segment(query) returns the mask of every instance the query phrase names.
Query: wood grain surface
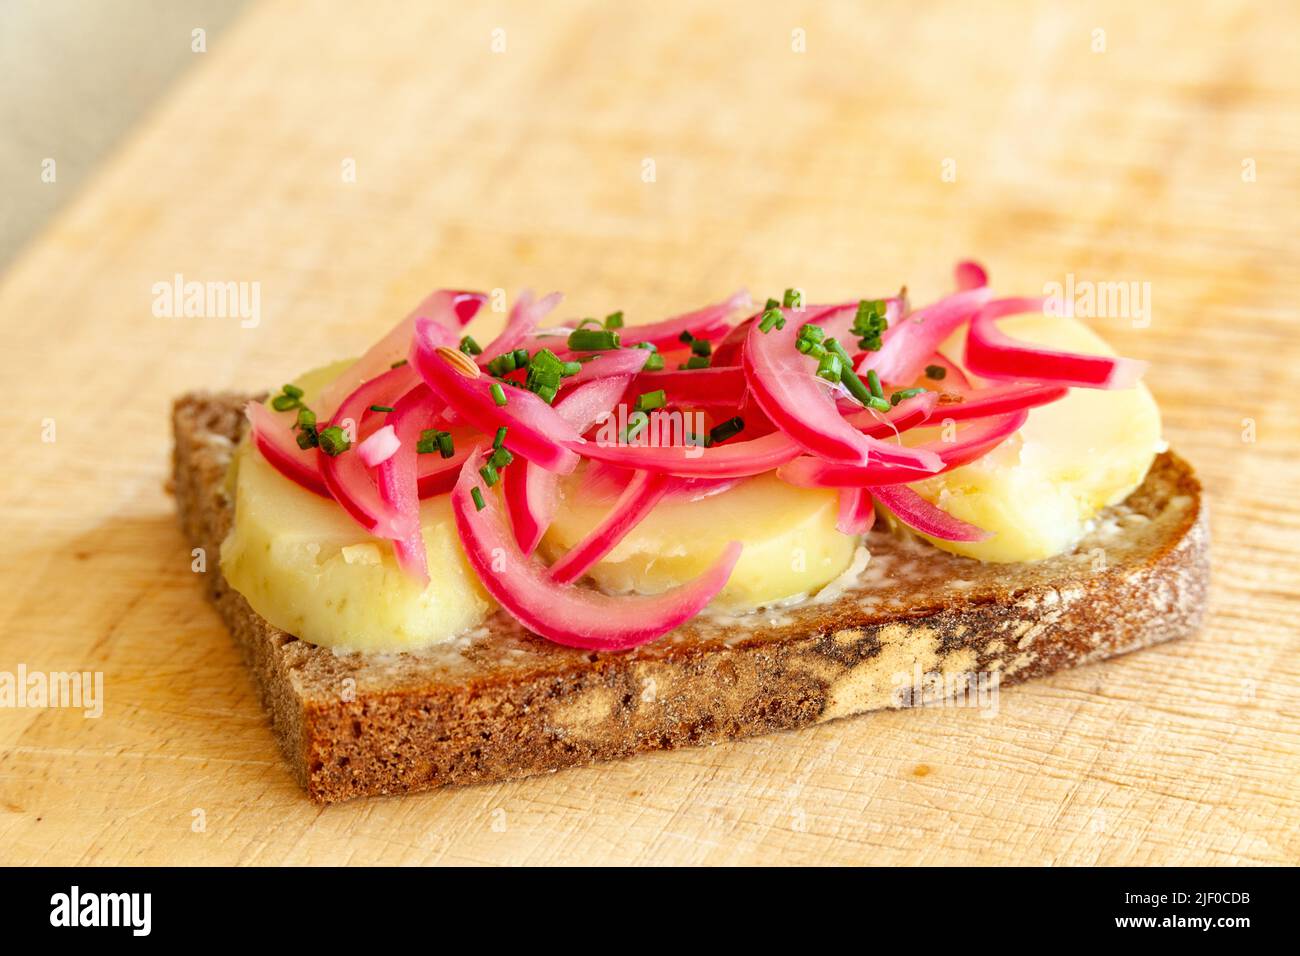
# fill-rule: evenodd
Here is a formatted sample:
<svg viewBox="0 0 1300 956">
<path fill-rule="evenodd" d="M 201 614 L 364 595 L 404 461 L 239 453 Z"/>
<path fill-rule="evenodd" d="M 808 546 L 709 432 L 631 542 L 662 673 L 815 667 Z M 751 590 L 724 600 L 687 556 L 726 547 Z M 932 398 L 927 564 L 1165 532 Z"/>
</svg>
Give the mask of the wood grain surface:
<svg viewBox="0 0 1300 956">
<path fill-rule="evenodd" d="M 0 709 L 0 863 L 1008 863 L 1047 864 L 1294 863 L 1299 861 L 1300 509 L 1295 502 L 1300 434 L 1293 398 L 1300 388 L 1300 18 L 1294 4 L 998 5 L 659 3 L 257 4 L 244 14 L 0 280 L 6 394 L 0 427 L 10 466 L 0 471 L 0 670 L 102 672 L 104 716 L 68 709 Z M 1200 468 L 1213 508 L 1215 571 L 1210 622 L 1199 637 L 1003 692 L 996 718 L 960 708 L 892 712 L 709 749 L 676 752 L 499 785 L 319 808 L 309 805 L 286 772 L 234 648 L 203 596 L 166 492 L 169 400 L 184 389 L 265 387 L 323 359 L 356 352 L 431 287 L 564 289 L 568 315 L 624 309 L 630 317 L 657 318 L 746 285 L 760 295 L 798 284 L 817 299 L 886 292 L 905 281 L 919 301 L 944 291 L 954 259 L 980 256 L 1000 289 L 1037 293 L 1050 281 L 1150 283 L 1151 315 L 1098 317 L 1093 323 L 1125 353 L 1147 359 L 1171 444 Z M 152 286 L 173 278 L 260 283 L 260 320 L 155 317 Z"/>
</svg>

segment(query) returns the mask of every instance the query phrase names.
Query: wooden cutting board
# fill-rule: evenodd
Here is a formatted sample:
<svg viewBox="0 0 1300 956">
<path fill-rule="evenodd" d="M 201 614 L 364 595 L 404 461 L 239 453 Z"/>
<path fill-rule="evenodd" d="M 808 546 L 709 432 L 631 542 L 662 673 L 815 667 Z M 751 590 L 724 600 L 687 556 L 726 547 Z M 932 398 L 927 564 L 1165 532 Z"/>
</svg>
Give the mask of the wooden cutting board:
<svg viewBox="0 0 1300 956">
<path fill-rule="evenodd" d="M 0 709 L 0 863 L 758 863 L 1294 863 L 1300 860 L 1298 606 L 1300 302 L 1300 18 L 1293 4 L 1163 6 L 1115 2 L 1085 13 L 1044 5 L 870 5 L 510 4 L 257 5 L 210 51 L 0 282 L 6 400 L 3 405 L 0 670 L 102 672 L 103 717 L 66 709 Z M 662 317 L 746 285 L 760 296 L 797 284 L 817 300 L 887 292 L 906 281 L 918 302 L 945 291 L 954 260 L 980 256 L 1000 290 L 1038 294 L 1047 282 L 1134 282 L 1151 311 L 1094 320 L 1123 353 L 1147 359 L 1171 444 L 1200 468 L 1213 506 L 1215 573 L 1210 622 L 1199 637 L 1003 692 L 996 718 L 961 709 L 891 712 L 714 748 L 663 754 L 506 784 L 321 808 L 308 804 L 286 773 L 234 648 L 202 594 L 167 494 L 169 400 L 184 389 L 266 387 L 326 358 L 355 353 L 433 286 L 566 291 L 565 313 Z M 259 319 L 156 317 L 153 285 L 186 279 L 260 283 Z"/>
</svg>

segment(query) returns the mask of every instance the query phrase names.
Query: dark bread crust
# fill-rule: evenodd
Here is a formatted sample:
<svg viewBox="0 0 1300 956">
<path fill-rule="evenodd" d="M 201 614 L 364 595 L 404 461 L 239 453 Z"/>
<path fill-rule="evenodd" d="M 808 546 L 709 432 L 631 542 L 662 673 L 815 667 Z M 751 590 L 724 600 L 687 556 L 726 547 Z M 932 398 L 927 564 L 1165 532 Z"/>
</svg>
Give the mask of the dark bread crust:
<svg viewBox="0 0 1300 956">
<path fill-rule="evenodd" d="M 215 557 L 233 519 L 233 504 L 224 491 L 227 463 L 244 427 L 240 407 L 249 396 L 192 393 L 179 399 L 174 410 L 174 477 L 180 519 L 190 542 L 208 551 L 208 590 L 253 673 L 282 750 L 309 797 L 318 803 L 516 777 L 648 751 L 703 744 L 806 725 L 870 710 L 908 705 L 912 682 L 898 675 L 939 674 L 959 688 L 971 674 L 994 674 L 1002 686 L 1191 634 L 1200 626 L 1208 587 L 1208 524 L 1199 484 L 1187 463 L 1170 453 L 1159 455 L 1144 484 L 1104 519 L 1074 552 L 1041 562 L 1007 567 L 956 557 L 879 527 L 867 540 L 872 557 L 866 573 L 838 599 L 731 618 L 703 616 L 651 645 L 623 654 L 596 654 L 556 646 L 523 631 L 503 614 L 464 638 L 416 654 L 342 655 L 298 640 L 268 624 L 226 583 Z"/>
</svg>

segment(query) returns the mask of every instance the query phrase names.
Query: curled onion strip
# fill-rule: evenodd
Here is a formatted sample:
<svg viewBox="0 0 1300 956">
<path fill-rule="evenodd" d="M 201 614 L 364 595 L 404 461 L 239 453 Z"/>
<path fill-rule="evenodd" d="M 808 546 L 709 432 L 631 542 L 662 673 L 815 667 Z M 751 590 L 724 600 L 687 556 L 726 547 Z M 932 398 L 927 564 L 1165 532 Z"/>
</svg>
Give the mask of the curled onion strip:
<svg viewBox="0 0 1300 956">
<path fill-rule="evenodd" d="M 896 384 L 907 384 L 917 379 L 940 344 L 962 324 L 969 321 L 992 297 L 992 292 L 983 286 L 950 295 L 912 313 L 896 323 L 892 322 L 884 334 L 881 350 L 866 352 L 858 362 L 857 372 L 864 377 L 869 370 L 875 370 L 881 381 Z"/>
<path fill-rule="evenodd" d="M 453 515 L 469 562 L 486 589 L 503 609 L 528 629 L 556 643 L 596 651 L 622 651 L 649 642 L 676 628 L 702 610 L 723 589 L 741 553 L 740 542 L 731 542 L 709 569 L 692 581 L 657 595 L 612 596 L 572 585 L 556 585 L 540 560 L 520 552 L 492 494 L 483 495 L 484 507 L 479 511 L 470 493 L 477 485 L 477 473 L 484 456 L 480 449 L 467 460 L 452 496 Z"/>
<path fill-rule="evenodd" d="M 552 521 L 558 506 L 558 476 L 522 458 L 509 465 L 503 474 L 503 494 L 516 539 L 523 553 L 532 554 Z M 630 376 L 598 379 L 571 390 L 555 406 L 555 411 L 579 433 L 585 432 L 619 402 L 631 380 Z"/>
<path fill-rule="evenodd" d="M 547 470 L 568 473 L 576 467 L 580 457 L 568 446 L 581 446 L 583 441 L 579 434 L 536 394 L 521 388 L 500 385 L 507 400 L 505 405 L 498 405 L 493 397 L 494 380 L 484 374 L 472 379 L 454 368 L 436 352 L 438 335 L 430 322 L 420 321 L 417 326 L 411 353 L 411 363 L 432 392 L 448 404 L 460 419 L 487 434 L 493 434 L 502 424 L 508 428 L 511 450 Z"/>
<path fill-rule="evenodd" d="M 362 457 L 353 449 L 334 456 L 319 452 L 318 459 L 323 480 L 335 500 L 369 533 L 382 538 L 403 538 L 409 535 L 417 523 L 412 515 L 392 506 L 383 498 L 371 473 Z M 361 385 L 341 403 L 330 424 L 353 434 L 355 440 L 361 440 L 360 424 L 366 411 L 373 404 L 390 405 L 417 384 L 415 373 L 408 365 L 389 370 Z"/>
<path fill-rule="evenodd" d="M 302 449 L 297 445 L 293 428 L 296 415 L 292 413 L 276 413 L 259 402 L 251 401 L 243 407 L 250 424 L 251 434 L 254 445 L 263 456 L 277 471 L 309 491 L 326 498 L 333 498 L 321 477 L 316 449 Z"/>
<path fill-rule="evenodd" d="M 996 320 L 1010 315 L 1043 311 L 1047 303 L 1043 297 L 1002 299 L 986 304 L 972 320 L 966 341 L 965 365 L 973 375 L 993 379 L 1011 379 L 1097 389 L 1121 389 L 1133 387 L 1145 373 L 1147 362 L 1125 358 L 1081 354 L 1045 349 L 1013 339 L 996 328 Z"/>
<path fill-rule="evenodd" d="M 992 537 L 992 533 L 949 515 L 904 485 L 889 485 L 871 488 L 871 493 L 903 524 L 923 534 L 948 541 L 973 542 L 986 540 Z"/>
<path fill-rule="evenodd" d="M 866 466 L 854 466 L 828 462 L 811 456 L 802 456 L 778 467 L 778 476 L 788 483 L 803 487 L 854 487 L 906 483 L 933 477 L 934 472 L 921 471 L 903 464 L 875 462 Z M 940 458 L 943 466 L 940 473 L 967 463 L 985 454 L 1020 429 L 1028 416 L 1024 410 L 1002 416 L 972 422 L 965 426 L 960 436 L 951 441 L 937 440 L 918 447 L 927 448 Z M 939 424 L 932 421 L 926 425 Z"/>
<path fill-rule="evenodd" d="M 865 534 L 874 525 L 875 513 L 873 498 L 868 488 L 844 488 L 839 491 L 839 508 L 836 528 L 843 534 L 852 535 Z"/>
<path fill-rule="evenodd" d="M 631 326 L 620 330 L 620 341 L 624 346 L 647 342 L 663 349 L 681 345 L 679 338 L 683 332 L 690 332 L 694 337 L 711 339 L 719 337 L 727 327 L 729 317 L 736 311 L 749 305 L 751 300 L 747 291 L 742 289 L 724 301 L 668 319 L 653 323 Z"/>
<path fill-rule="evenodd" d="M 558 583 L 565 584 L 575 581 L 606 555 L 658 504 L 673 483 L 673 479 L 661 474 L 637 471 L 609 512 L 587 535 L 553 564 L 550 569 L 551 578 Z"/>
<path fill-rule="evenodd" d="M 922 470 L 938 470 L 939 459 L 928 452 L 888 446 L 864 434 L 843 418 L 824 382 L 815 375 L 811 360 L 796 349 L 799 325 L 788 320 L 785 327 L 764 333 L 759 323 L 751 327 L 743 353 L 744 370 L 751 394 L 763 412 L 782 432 L 812 455 L 827 461 L 864 467 L 874 456 L 903 462 Z"/>
<path fill-rule="evenodd" d="M 426 297 L 402 320 L 334 381 L 323 389 L 313 408 L 321 421 L 331 417 L 341 401 L 365 382 L 387 371 L 394 363 L 407 357 L 416 322 L 422 319 L 430 321 L 437 329 L 429 335 L 437 337 L 437 344 L 453 347 L 457 344 L 457 330 L 466 324 L 478 313 L 487 296 L 481 293 L 450 290 L 437 290 Z"/>
</svg>

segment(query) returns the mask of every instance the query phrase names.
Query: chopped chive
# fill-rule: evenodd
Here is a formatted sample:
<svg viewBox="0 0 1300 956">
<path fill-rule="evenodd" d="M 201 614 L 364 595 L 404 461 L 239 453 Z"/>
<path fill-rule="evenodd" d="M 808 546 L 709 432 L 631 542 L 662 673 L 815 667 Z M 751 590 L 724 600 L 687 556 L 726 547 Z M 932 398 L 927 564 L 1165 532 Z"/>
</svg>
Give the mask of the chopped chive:
<svg viewBox="0 0 1300 956">
<path fill-rule="evenodd" d="M 558 393 L 557 387 L 546 385 L 540 385 L 534 392 L 549 405 L 553 403 Z"/>
<path fill-rule="evenodd" d="M 465 335 L 460 341 L 459 346 L 459 350 L 468 355 L 480 355 L 483 351 L 481 346 L 471 335 Z"/>
<path fill-rule="evenodd" d="M 924 388 L 916 387 L 900 390 L 895 392 L 891 395 L 889 400 L 891 405 L 897 405 L 901 402 L 928 391 Z"/>
<path fill-rule="evenodd" d="M 694 341 L 694 337 L 689 330 L 685 330 L 678 336 L 678 340 L 683 343 L 688 345 Z"/>
<path fill-rule="evenodd" d="M 431 438 L 422 438 L 417 441 L 416 448 L 417 454 L 430 454 L 438 451 L 438 444 L 437 439 Z"/>
<path fill-rule="evenodd" d="M 786 308 L 798 308 L 802 307 L 802 291 L 792 288 L 787 288 L 784 293 L 782 305 Z"/>
<path fill-rule="evenodd" d="M 711 355 L 712 351 L 712 347 L 711 342 L 705 339 L 697 339 L 691 342 L 691 350 L 694 355 L 707 357 Z"/>
<path fill-rule="evenodd" d="M 874 368 L 867 371 L 867 383 L 873 396 L 877 398 L 884 398 L 884 393 L 879 378 L 878 374 Z"/>
<path fill-rule="evenodd" d="M 569 348 L 578 351 L 597 351 L 610 350 L 619 348 L 619 336 L 617 330 L 603 329 L 578 329 L 569 335 L 567 343 Z"/>
<path fill-rule="evenodd" d="M 299 407 L 300 403 L 299 398 L 285 394 L 281 394 L 274 397 L 271 403 L 273 408 L 277 411 L 287 411 Z"/>
<path fill-rule="evenodd" d="M 401 359 L 391 364 L 389 368 L 397 368 L 402 366 L 408 364 L 408 359 Z"/>
<path fill-rule="evenodd" d="M 498 407 L 504 407 L 507 403 L 507 399 L 501 384 L 494 382 L 491 387 L 490 392 L 492 398 L 494 402 Z"/>
<path fill-rule="evenodd" d="M 760 331 L 766 334 L 774 328 L 781 328 L 784 324 L 784 316 L 775 305 L 763 313 L 759 323 Z"/>
<path fill-rule="evenodd" d="M 882 333 L 889 327 L 886 315 L 887 308 L 884 300 L 860 300 L 852 328 L 854 334 L 860 336 L 858 344 L 863 350 L 878 351 L 882 346 Z"/>
<path fill-rule="evenodd" d="M 765 311 L 770 311 L 780 307 L 780 303 L 777 299 L 769 297 L 766 302 L 764 307 Z"/>
<path fill-rule="evenodd" d="M 866 403 L 867 407 L 878 411 L 887 412 L 890 410 L 891 406 L 888 400 L 883 398 L 871 395 Z"/>
<path fill-rule="evenodd" d="M 744 427 L 744 420 L 737 416 L 722 422 L 709 431 L 709 444 L 716 444 L 726 441 L 742 431 Z"/>
<path fill-rule="evenodd" d="M 303 397 L 304 393 L 301 388 L 291 384 L 287 384 L 282 387 L 282 391 L 284 394 L 296 399 L 299 399 Z"/>
<path fill-rule="evenodd" d="M 528 350 L 523 348 L 519 348 L 514 350 L 512 354 L 517 368 L 522 368 L 528 365 L 530 360 Z"/>
<path fill-rule="evenodd" d="M 602 323 L 597 319 L 593 317 L 588 317 L 581 320 L 578 324 L 577 328 L 582 329 L 590 324 L 596 327 L 597 329 L 602 328 Z"/>
<path fill-rule="evenodd" d="M 694 355 L 687 362 L 679 364 L 679 370 L 691 370 L 708 368 L 711 360 L 707 357 Z"/>
<path fill-rule="evenodd" d="M 320 449 L 332 457 L 336 457 L 349 449 L 351 444 L 342 428 L 338 426 L 330 426 L 318 432 L 318 441 Z"/>
<path fill-rule="evenodd" d="M 503 447 L 505 438 L 508 430 L 507 426 L 500 426 L 496 431 L 493 442 L 493 448 L 497 450 L 501 449 Z"/>
<path fill-rule="evenodd" d="M 394 411 L 393 406 L 388 406 L 373 404 L 368 407 L 372 411 L 382 413 L 390 413 Z"/>
<path fill-rule="evenodd" d="M 488 460 L 489 465 L 499 470 L 503 469 L 513 461 L 513 456 L 506 448 L 500 448 L 495 450 Z"/>
<path fill-rule="evenodd" d="M 561 376 L 568 377 L 578 374 L 582 368 L 582 363 L 575 361 L 570 361 L 562 363 Z"/>
<path fill-rule="evenodd" d="M 451 458 L 455 454 L 453 436 L 448 432 L 440 432 L 436 440 L 439 452 L 442 458 L 447 459 Z"/>
<path fill-rule="evenodd" d="M 318 438 L 317 431 L 314 425 L 303 425 L 295 439 L 299 447 L 305 450 L 313 447 L 317 447 L 319 443 Z"/>
<path fill-rule="evenodd" d="M 638 396 L 635 401 L 635 410 L 644 412 L 663 407 L 666 403 L 666 393 L 664 389 L 643 393 Z"/>
<path fill-rule="evenodd" d="M 643 368 L 643 371 L 658 371 L 663 369 L 665 365 L 663 356 L 657 352 L 654 352 L 649 355 Z"/>
<path fill-rule="evenodd" d="M 483 496 L 481 489 L 476 486 L 471 491 L 471 496 L 474 502 L 477 511 L 481 511 L 487 506 Z"/>
<path fill-rule="evenodd" d="M 836 383 L 840 381 L 843 369 L 839 356 L 828 350 L 820 359 L 817 372 L 818 376 L 828 381 Z"/>
<path fill-rule="evenodd" d="M 478 472 L 487 486 L 492 487 L 498 483 L 500 479 L 497 469 L 489 462 L 483 465 Z"/>
<path fill-rule="evenodd" d="M 301 428 L 315 425 L 317 420 L 314 412 L 305 406 L 299 406 L 296 423 L 297 427 Z"/>
<path fill-rule="evenodd" d="M 620 310 L 607 316 L 604 323 L 604 327 L 611 330 L 624 328 L 624 313 Z"/>
<path fill-rule="evenodd" d="M 634 344 L 632 347 L 653 351 L 658 351 L 658 347 L 652 342 L 647 341 L 643 341 Z"/>
<path fill-rule="evenodd" d="M 926 377 L 932 380 L 942 380 L 946 377 L 947 371 L 945 367 L 937 365 L 928 365 L 924 370 Z"/>
</svg>

